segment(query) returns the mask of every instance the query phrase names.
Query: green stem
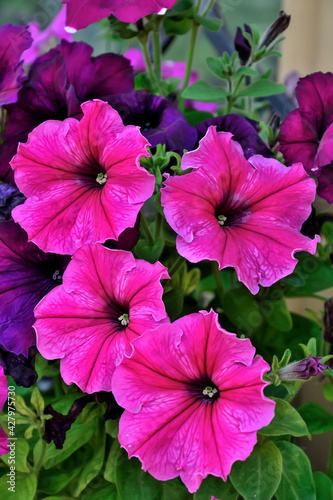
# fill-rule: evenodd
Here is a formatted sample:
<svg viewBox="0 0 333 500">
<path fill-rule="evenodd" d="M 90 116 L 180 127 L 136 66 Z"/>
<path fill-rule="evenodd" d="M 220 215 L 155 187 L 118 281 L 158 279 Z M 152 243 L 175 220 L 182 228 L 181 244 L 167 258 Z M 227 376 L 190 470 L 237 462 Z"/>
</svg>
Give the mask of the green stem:
<svg viewBox="0 0 333 500">
<path fill-rule="evenodd" d="M 163 230 L 163 218 L 161 213 L 159 212 L 158 211 L 156 216 L 155 231 L 155 238 L 156 240 L 160 238 Z"/>
<path fill-rule="evenodd" d="M 219 270 L 217 262 L 213 262 L 212 265 L 214 280 L 215 278 L 216 290 L 217 296 L 221 304 L 222 305 L 224 293 L 224 287 L 222 279 L 221 273 Z"/>
<path fill-rule="evenodd" d="M 286 399 L 288 403 L 292 401 L 302 386 L 304 382 L 303 380 L 298 380 L 295 384 L 293 390 L 293 394 L 291 395 Z"/>
<path fill-rule="evenodd" d="M 154 18 L 153 43 L 154 51 L 154 65 L 155 75 L 158 82 L 160 82 L 161 78 L 161 56 L 160 35 L 160 23 L 158 19 L 158 17 L 155 13 Z"/>
<path fill-rule="evenodd" d="M 38 458 L 32 470 L 33 470 L 34 474 L 35 472 L 38 476 L 39 471 L 41 468 L 43 464 L 45 456 L 47 449 L 47 444 L 42 437 L 42 433 L 40 432 L 39 432 L 41 440 L 41 450 Z"/>
<path fill-rule="evenodd" d="M 210 0 L 210 1 L 206 9 L 202 15 L 204 17 L 206 17 L 210 11 L 215 1 L 216 0 Z"/>
<path fill-rule="evenodd" d="M 194 19 L 193 23 L 191 35 L 189 51 L 187 62 L 186 69 L 183 82 L 182 90 L 184 90 L 188 85 L 190 77 L 192 66 L 196 41 L 199 25 Z"/>
<path fill-rule="evenodd" d="M 175 261 L 168 270 L 169 275 L 172 277 L 172 275 L 176 273 L 176 272 L 181 266 L 185 260 L 182 256 L 178 255 L 177 259 Z"/>
<path fill-rule="evenodd" d="M 156 83 L 156 78 L 155 73 L 152 67 L 149 57 L 147 46 L 147 39 L 143 40 L 140 40 L 142 47 L 143 52 L 146 66 L 146 69 L 149 74 L 152 81 Z"/>
<path fill-rule="evenodd" d="M 149 243 L 153 245 L 154 243 L 154 238 L 152 233 L 148 225 L 148 224 L 143 215 L 141 211 L 140 216 L 140 225 L 142 229 L 145 234 L 146 238 L 149 242 Z"/>
</svg>

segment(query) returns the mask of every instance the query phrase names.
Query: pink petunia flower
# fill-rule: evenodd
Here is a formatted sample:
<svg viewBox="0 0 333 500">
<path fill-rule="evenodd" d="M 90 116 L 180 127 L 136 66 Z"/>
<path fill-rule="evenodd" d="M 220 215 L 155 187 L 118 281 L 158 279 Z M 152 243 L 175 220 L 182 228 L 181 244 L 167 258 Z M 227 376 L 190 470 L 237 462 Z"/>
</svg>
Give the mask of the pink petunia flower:
<svg viewBox="0 0 333 500">
<path fill-rule="evenodd" d="M 32 36 L 33 40 L 32 46 L 23 53 L 23 60 L 25 64 L 32 64 L 42 51 L 44 51 L 50 48 L 49 44 L 54 41 L 65 40 L 69 42 L 73 41 L 73 34 L 69 33 L 65 30 L 66 10 L 64 5 L 45 30 L 41 30 L 39 24 L 36 22 L 29 23 L 29 30 Z"/>
<path fill-rule="evenodd" d="M 86 27 L 90 24 L 94 23 L 113 14 L 119 20 L 126 23 L 134 23 L 143 17 L 153 13 L 157 13 L 164 8 L 170 9 L 176 2 L 176 0 L 87 0 L 64 0 L 62 1 L 67 7 L 67 18 L 66 22 L 68 29 L 72 32 Z"/>
<path fill-rule="evenodd" d="M 30 133 L 27 143 L 19 145 L 17 154 L 10 163 L 15 173 L 15 180 L 20 190 L 27 198 L 26 202 L 12 211 L 13 218 L 28 232 L 29 240 L 35 242 L 42 250 L 62 254 L 73 254 L 75 250 L 85 244 L 103 242 L 109 239 L 117 240 L 119 236 L 126 228 L 134 226 L 139 212 L 143 204 L 154 192 L 155 178 L 139 165 L 140 156 L 149 156 L 145 146 L 150 145 L 135 126 L 124 126 L 118 113 L 106 103 L 99 100 L 95 100 L 81 104 L 84 115 L 80 122 L 73 118 L 62 121 L 50 120 L 41 124 Z"/>
<path fill-rule="evenodd" d="M 196 491 L 205 477 L 210 474 L 226 479 L 235 460 L 244 460 L 249 456 L 257 440 L 256 431 L 270 422 L 274 415 L 274 402 L 263 395 L 263 390 L 267 383 L 262 380 L 263 373 L 269 370 L 269 365 L 260 357 L 254 358 L 255 350 L 249 339 L 240 339 L 220 327 L 217 314 L 212 310 L 188 315 L 171 324 L 164 325 L 152 334 L 148 332 L 134 342 L 134 353 L 130 359 L 126 359 L 116 368 L 112 383 L 112 390 L 118 403 L 126 410 L 120 419 L 119 442 L 128 452 L 129 457 L 136 456 L 142 461 L 143 469 L 159 480 L 168 480 L 179 476 L 191 493 Z"/>
<path fill-rule="evenodd" d="M 296 164 L 288 168 L 276 160 L 258 155 L 253 156 L 247 161 L 239 144 L 231 139 L 231 133 L 216 132 L 216 127 L 210 127 L 206 135 L 200 142 L 199 148 L 184 155 L 182 163 L 182 169 L 193 168 L 192 172 L 178 177 L 169 177 L 165 182 L 165 187 L 162 191 L 162 203 L 167 221 L 178 235 L 176 243 L 178 252 L 191 262 L 198 262 L 206 259 L 218 262 L 219 268 L 234 267 L 238 277 L 254 294 L 260 290 L 258 285 L 269 286 L 293 271 L 297 262 L 294 253 L 303 250 L 315 254 L 318 238 L 312 240 L 300 233 L 301 226 L 310 214 L 312 202 L 315 196 L 315 182 L 308 177 L 301 164 Z"/>
<path fill-rule="evenodd" d="M 2 366 L 0 366 L 0 411 L 2 411 L 3 406 L 7 399 L 8 393 L 8 384 L 6 376 L 4 375 L 4 371 Z M 9 453 L 8 440 L 8 438 L 4 430 L 0 427 L 0 455 L 3 455 Z"/>
<path fill-rule="evenodd" d="M 130 356 L 133 351 L 132 341 L 146 331 L 156 329 L 160 322 L 168 321 L 162 298 L 163 289 L 159 279 L 169 278 L 166 268 L 158 262 L 153 265 L 143 260 L 135 260 L 130 252 L 108 249 L 100 245 L 89 245 L 81 248 L 75 253 L 63 276 L 63 284 L 49 293 L 35 308 L 37 343 L 37 348 L 46 359 L 61 358 L 60 370 L 66 384 L 76 383 L 86 393 L 111 390 L 111 379 L 116 365 L 120 363 L 124 356 Z"/>
</svg>

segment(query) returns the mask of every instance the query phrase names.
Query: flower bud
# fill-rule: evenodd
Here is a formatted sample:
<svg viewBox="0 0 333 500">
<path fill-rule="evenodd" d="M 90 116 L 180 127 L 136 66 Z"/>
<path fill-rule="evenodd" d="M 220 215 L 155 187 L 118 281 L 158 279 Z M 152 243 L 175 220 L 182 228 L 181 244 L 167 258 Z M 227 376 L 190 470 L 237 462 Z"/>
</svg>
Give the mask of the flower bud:
<svg viewBox="0 0 333 500">
<path fill-rule="evenodd" d="M 239 55 L 240 60 L 243 65 L 246 64 L 250 56 L 251 52 L 251 47 L 248 41 L 244 36 L 242 31 L 240 27 L 238 27 L 236 33 L 235 39 L 234 40 L 234 44 L 235 48 Z M 250 26 L 246 24 L 244 24 L 244 31 L 249 34 L 252 35 L 252 31 Z"/>
<path fill-rule="evenodd" d="M 306 359 L 292 363 L 284 367 L 277 371 L 277 374 L 281 380 L 287 380 L 285 381 L 296 380 L 308 380 L 310 377 L 323 374 L 323 370 L 330 368 L 329 366 L 321 364 L 321 357 L 313 357 L 310 355 Z"/>
<path fill-rule="evenodd" d="M 279 16 L 267 30 L 264 34 L 261 42 L 259 48 L 266 46 L 267 47 L 273 43 L 279 35 L 285 31 L 288 27 L 290 23 L 291 16 L 286 14 L 284 11 L 280 11 Z"/>
</svg>

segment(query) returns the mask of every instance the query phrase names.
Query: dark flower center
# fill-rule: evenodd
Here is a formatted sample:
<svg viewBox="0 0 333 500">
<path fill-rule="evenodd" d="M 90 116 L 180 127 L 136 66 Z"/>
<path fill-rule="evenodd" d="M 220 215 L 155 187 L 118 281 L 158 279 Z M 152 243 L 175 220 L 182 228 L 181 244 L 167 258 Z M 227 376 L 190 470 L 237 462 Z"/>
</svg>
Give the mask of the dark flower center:
<svg viewBox="0 0 333 500">
<path fill-rule="evenodd" d="M 110 319 L 113 326 L 118 330 L 124 330 L 129 325 L 130 321 L 129 308 L 123 305 L 118 304 L 116 303 L 112 303 L 111 308 Z"/>
<path fill-rule="evenodd" d="M 141 112 L 135 113 L 133 113 L 131 117 L 131 124 L 141 127 L 142 131 L 146 131 L 150 129 L 156 128 L 159 126 L 161 117 L 159 112 L 152 110 L 146 110 Z"/>
<path fill-rule="evenodd" d="M 58 270 L 54 271 L 54 272 L 52 276 L 52 279 L 59 284 L 63 283 L 62 282 L 62 276 L 60 271 Z"/>
<path fill-rule="evenodd" d="M 202 379 L 189 383 L 187 387 L 190 394 L 200 401 L 214 402 L 219 398 L 220 392 L 217 386 L 207 377 L 203 377 Z"/>
<path fill-rule="evenodd" d="M 215 212 L 215 216 L 218 221 L 220 226 L 223 227 L 239 226 L 245 222 L 251 212 L 247 209 L 240 210 L 236 208 L 233 210 L 228 209 L 222 206 L 216 208 Z"/>
</svg>

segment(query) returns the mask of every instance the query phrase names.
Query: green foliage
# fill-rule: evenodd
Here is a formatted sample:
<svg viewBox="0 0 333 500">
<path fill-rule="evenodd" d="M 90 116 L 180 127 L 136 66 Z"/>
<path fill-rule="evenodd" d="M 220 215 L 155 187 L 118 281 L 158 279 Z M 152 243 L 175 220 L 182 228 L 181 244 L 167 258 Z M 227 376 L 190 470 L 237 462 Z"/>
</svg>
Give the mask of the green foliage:
<svg viewBox="0 0 333 500">
<path fill-rule="evenodd" d="M 314 402 L 307 402 L 300 406 L 298 410 L 303 419 L 306 423 L 310 433 L 313 434 L 319 434 L 327 432 L 333 429 L 333 415 L 326 410 L 320 405 Z"/>
<path fill-rule="evenodd" d="M 272 436 L 291 435 L 297 437 L 310 434 L 306 424 L 296 409 L 291 406 L 287 401 L 277 398 L 271 398 L 276 401 L 275 412 L 275 416 L 269 425 L 261 429 L 258 433 L 267 436 Z"/>
<path fill-rule="evenodd" d="M 283 468 L 281 481 L 278 489 L 275 494 L 277 500 L 284 500 L 288 498 L 288 500 L 316 500 L 315 486 L 312 478 L 312 474 L 310 462 L 308 458 L 302 450 L 297 446 L 291 443 L 284 441 L 276 443 L 282 457 Z"/>
<path fill-rule="evenodd" d="M 238 492 L 243 496 L 245 500 L 271 500 L 279 485 L 282 474 L 282 459 L 280 451 L 272 441 L 267 439 L 256 444 L 250 456 L 244 461 L 238 461 L 233 465 L 230 476 L 230 480 Z"/>
<path fill-rule="evenodd" d="M 211 495 L 222 500 L 236 500 L 238 497 L 238 493 L 232 484 L 229 479 L 225 482 L 220 478 L 210 475 L 205 479 L 204 479 L 199 489 L 193 496 L 193 500 L 211 500 Z"/>
<path fill-rule="evenodd" d="M 332 500 L 333 498 L 333 481 L 327 476 L 322 472 L 318 471 L 313 473 L 313 477 L 315 485 L 316 493 L 316 500 Z"/>
</svg>

